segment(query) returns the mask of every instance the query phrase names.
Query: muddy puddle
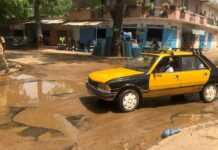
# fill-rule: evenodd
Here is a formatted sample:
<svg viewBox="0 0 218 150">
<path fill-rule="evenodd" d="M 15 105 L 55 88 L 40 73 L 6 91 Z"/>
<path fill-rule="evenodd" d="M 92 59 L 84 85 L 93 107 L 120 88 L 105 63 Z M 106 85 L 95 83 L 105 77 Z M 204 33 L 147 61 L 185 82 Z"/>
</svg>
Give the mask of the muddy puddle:
<svg viewBox="0 0 218 150">
<path fill-rule="evenodd" d="M 74 89 L 70 83 L 66 81 L 60 81 L 40 80 L 34 79 L 34 78 L 30 76 L 26 76 L 25 80 L 22 78 L 25 76 L 21 76 L 17 79 L 13 78 L 9 78 L 5 80 L 1 85 L 0 83 L 0 106 L 4 107 L 17 107 L 32 106 L 37 105 L 46 101 L 50 101 L 55 100 L 56 97 L 64 96 L 68 95 L 73 94 L 75 93 Z"/>
<path fill-rule="evenodd" d="M 37 139 L 43 136 L 55 137 L 62 136 L 68 132 L 65 130 L 76 130 L 82 126 L 80 122 L 87 122 L 87 119 L 81 114 L 73 116 L 67 116 L 61 115 L 61 113 L 66 114 L 62 105 L 67 105 L 66 100 L 73 101 L 73 97 L 75 97 L 76 93 L 74 84 L 68 81 L 41 80 L 38 79 L 33 76 L 22 74 L 24 75 L 11 76 L 5 79 L 0 82 L 0 130 L 5 130 L 14 131 L 20 136 L 26 137 L 31 137 Z M 69 124 L 68 126 L 65 124 Z M 58 117 L 55 116 L 62 116 Z"/>
</svg>

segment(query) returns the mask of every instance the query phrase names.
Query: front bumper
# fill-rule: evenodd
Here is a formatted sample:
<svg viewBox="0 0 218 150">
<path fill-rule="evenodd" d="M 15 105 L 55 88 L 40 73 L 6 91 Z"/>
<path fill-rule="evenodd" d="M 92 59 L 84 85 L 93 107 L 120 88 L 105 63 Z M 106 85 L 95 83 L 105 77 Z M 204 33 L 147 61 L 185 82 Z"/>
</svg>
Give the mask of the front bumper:
<svg viewBox="0 0 218 150">
<path fill-rule="evenodd" d="M 117 93 L 108 92 L 99 90 L 93 86 L 88 83 L 86 84 L 87 90 L 88 90 L 90 94 L 94 95 L 106 101 L 113 101 L 117 95 Z"/>
</svg>

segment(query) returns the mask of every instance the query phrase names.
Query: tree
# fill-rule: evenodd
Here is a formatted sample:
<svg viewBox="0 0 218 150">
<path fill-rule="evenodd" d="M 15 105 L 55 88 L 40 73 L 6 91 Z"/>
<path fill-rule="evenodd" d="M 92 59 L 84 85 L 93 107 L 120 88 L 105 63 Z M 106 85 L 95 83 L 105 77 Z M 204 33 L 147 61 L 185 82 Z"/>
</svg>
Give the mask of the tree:
<svg viewBox="0 0 218 150">
<path fill-rule="evenodd" d="M 122 52 L 122 41 L 121 36 L 123 20 L 125 11 L 126 11 L 126 7 L 127 5 L 125 0 L 110 0 L 107 4 L 108 7 L 113 21 L 113 35 L 112 39 L 111 54 L 113 56 L 121 56 Z"/>
<path fill-rule="evenodd" d="M 1 0 L 0 3 L 0 18 L 1 22 L 0 22 L 1 24 L 6 23 L 10 20 L 13 19 L 25 19 L 29 17 L 31 15 L 30 10 L 28 6 L 29 6 L 29 1 L 27 0 Z"/>
<path fill-rule="evenodd" d="M 36 32 L 37 46 L 38 48 L 40 45 L 41 39 L 43 38 L 41 26 L 40 17 L 40 0 L 34 0 L 34 17 L 36 25 Z"/>
<path fill-rule="evenodd" d="M 34 17 L 36 24 L 36 31 L 37 47 L 39 47 L 41 42 L 43 38 L 41 23 L 40 21 L 42 16 L 50 17 L 57 16 L 61 16 L 65 14 L 67 12 L 72 8 L 72 1 L 70 0 L 35 0 L 33 1 L 34 9 Z"/>
</svg>

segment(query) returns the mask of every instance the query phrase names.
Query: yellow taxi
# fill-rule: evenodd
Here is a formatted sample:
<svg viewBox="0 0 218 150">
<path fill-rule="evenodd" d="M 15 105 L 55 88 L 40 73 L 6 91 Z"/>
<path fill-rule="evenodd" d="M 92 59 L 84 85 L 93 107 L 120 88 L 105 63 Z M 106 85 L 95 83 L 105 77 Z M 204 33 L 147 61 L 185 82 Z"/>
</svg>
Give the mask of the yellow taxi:
<svg viewBox="0 0 218 150">
<path fill-rule="evenodd" d="M 134 111 L 139 105 L 140 101 L 144 98 L 167 96 L 181 96 L 185 94 L 200 93 L 201 99 L 208 103 L 212 102 L 216 99 L 217 93 L 218 74 L 218 70 L 214 64 L 207 58 L 201 53 L 197 51 L 180 51 L 161 51 L 144 53 L 140 56 L 129 61 L 125 67 L 105 70 L 94 72 L 90 74 L 88 78 L 87 89 L 93 94 L 99 97 L 100 99 L 108 101 L 116 101 L 117 105 L 121 111 L 127 112 Z"/>
</svg>

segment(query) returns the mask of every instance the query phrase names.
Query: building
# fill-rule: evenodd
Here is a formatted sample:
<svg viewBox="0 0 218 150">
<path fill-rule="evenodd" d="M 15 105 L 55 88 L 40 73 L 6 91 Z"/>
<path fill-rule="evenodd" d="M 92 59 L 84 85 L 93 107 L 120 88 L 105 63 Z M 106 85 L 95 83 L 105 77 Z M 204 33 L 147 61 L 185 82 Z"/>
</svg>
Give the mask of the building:
<svg viewBox="0 0 218 150">
<path fill-rule="evenodd" d="M 143 3 L 143 0 L 139 0 L 134 2 L 129 3 L 125 15 L 123 26 L 123 32 L 130 33 L 133 39 L 137 39 L 141 48 L 146 50 L 149 49 L 152 41 L 156 40 L 162 49 L 188 49 L 192 48 L 210 50 L 217 47 L 218 35 L 218 1 L 214 0 L 145 0 L 144 2 L 145 6 L 142 7 Z M 105 52 L 99 52 L 103 55 L 106 55 L 107 49 L 109 48 L 112 37 L 112 20 L 109 13 L 106 10 L 102 9 L 95 10 L 87 8 L 80 8 L 69 13 L 67 20 L 63 25 L 67 27 L 69 35 L 76 39 L 80 48 L 90 44 L 90 42 L 96 39 L 100 50 Z"/>
<path fill-rule="evenodd" d="M 218 0 L 136 0 L 128 3 L 123 24 L 123 32 L 130 34 L 132 39 L 137 39 L 142 50 L 150 49 L 152 41 L 156 40 L 162 49 L 182 49 L 199 48 L 207 50 L 215 49 L 217 47 L 218 35 Z M 108 55 L 108 50 L 110 48 L 112 37 L 112 20 L 108 11 L 104 8 L 90 9 L 86 3 L 86 7 L 82 7 L 71 11 L 66 16 L 61 19 L 42 20 L 42 26 L 44 38 L 44 45 L 54 46 L 58 45 L 59 39 L 62 36 L 66 37 L 66 43 L 69 43 L 75 49 L 85 51 L 90 49 L 94 43 L 97 43 L 96 47 L 98 55 Z M 26 23 L 26 34 L 28 37 L 34 37 L 34 33 L 32 30 L 31 23 Z M 130 42 L 124 40 L 124 55 L 127 55 L 130 45 Z M 27 38 L 31 41 L 35 40 L 31 38 Z M 108 1 L 102 0 L 103 3 Z"/>
</svg>

